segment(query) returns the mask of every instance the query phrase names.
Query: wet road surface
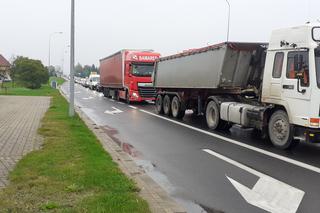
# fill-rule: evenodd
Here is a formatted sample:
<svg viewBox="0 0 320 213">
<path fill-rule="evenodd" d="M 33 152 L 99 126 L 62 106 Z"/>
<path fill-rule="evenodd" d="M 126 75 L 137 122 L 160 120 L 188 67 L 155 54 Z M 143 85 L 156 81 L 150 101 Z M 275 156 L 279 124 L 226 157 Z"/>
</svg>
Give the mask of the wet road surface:
<svg viewBox="0 0 320 213">
<path fill-rule="evenodd" d="M 257 212 L 320 212 L 320 203 L 316 201 L 320 195 L 320 185 L 318 181 L 320 174 L 320 146 L 302 143 L 294 149 L 289 151 L 284 151 L 273 148 L 269 142 L 260 139 L 250 130 L 242 130 L 235 125 L 229 132 L 219 132 L 209 131 L 206 127 L 205 120 L 200 116 L 196 116 L 189 112 L 182 121 L 156 115 L 151 104 L 137 104 L 129 105 L 106 98 L 101 94 L 84 88 L 76 84 L 75 102 L 84 112 L 102 128 L 127 152 L 134 158 L 136 162 L 148 172 L 151 177 L 167 190 L 170 195 L 187 208 L 189 212 Z M 68 94 L 68 82 L 62 86 L 62 90 Z"/>
</svg>

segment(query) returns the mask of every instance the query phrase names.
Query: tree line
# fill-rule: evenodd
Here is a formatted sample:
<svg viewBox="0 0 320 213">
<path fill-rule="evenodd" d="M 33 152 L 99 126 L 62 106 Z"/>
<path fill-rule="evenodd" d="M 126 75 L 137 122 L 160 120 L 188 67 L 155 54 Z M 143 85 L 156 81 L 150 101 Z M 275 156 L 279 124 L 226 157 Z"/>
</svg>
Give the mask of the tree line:
<svg viewBox="0 0 320 213">
<path fill-rule="evenodd" d="M 42 84 L 48 83 L 50 76 L 58 76 L 63 74 L 61 68 L 56 68 L 52 66 L 48 67 L 45 67 L 40 60 L 31 59 L 27 57 L 19 56 L 13 59 L 11 70 L 11 77 L 14 82 L 18 84 L 27 88 L 34 89 L 40 88 Z M 82 66 L 79 62 L 75 67 L 75 76 L 84 78 L 89 76 L 91 72 L 99 73 L 99 69 L 94 64 L 90 66 L 91 65 L 86 65 Z"/>
<path fill-rule="evenodd" d="M 74 72 L 75 70 L 75 76 L 83 78 L 88 77 L 89 77 L 90 73 L 93 72 L 99 73 L 99 68 L 94 65 L 94 64 L 90 66 L 91 65 L 86 65 L 82 66 L 79 62 L 78 64 L 76 64 L 75 68 Z"/>
</svg>

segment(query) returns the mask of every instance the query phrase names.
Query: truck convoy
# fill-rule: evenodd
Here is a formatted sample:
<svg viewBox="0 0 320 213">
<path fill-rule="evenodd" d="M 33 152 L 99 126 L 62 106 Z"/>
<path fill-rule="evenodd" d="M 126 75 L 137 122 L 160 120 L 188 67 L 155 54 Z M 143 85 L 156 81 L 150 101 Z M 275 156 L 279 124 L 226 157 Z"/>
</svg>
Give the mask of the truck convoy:
<svg viewBox="0 0 320 213">
<path fill-rule="evenodd" d="M 129 103 L 132 101 L 139 102 L 149 100 L 155 100 L 155 90 L 152 86 L 152 81 L 151 77 L 153 72 L 155 60 L 159 58 L 161 54 L 148 50 L 122 50 L 118 52 L 105 58 L 100 60 L 100 86 L 103 93 L 105 97 L 112 97 L 115 99 L 122 99 Z"/>
<path fill-rule="evenodd" d="M 302 136 L 309 142 L 320 142 L 320 27 L 309 24 L 301 26 L 273 31 L 269 43 L 250 43 L 228 42 L 189 51 L 183 53 L 161 58 L 156 61 L 153 77 L 154 85 L 157 91 L 156 104 L 156 112 L 177 118 L 183 118 L 186 109 L 190 109 L 199 114 L 204 114 L 209 129 L 227 129 L 233 124 L 237 124 L 243 127 L 254 128 L 268 137 L 275 147 L 286 149 L 297 143 Z"/>
</svg>

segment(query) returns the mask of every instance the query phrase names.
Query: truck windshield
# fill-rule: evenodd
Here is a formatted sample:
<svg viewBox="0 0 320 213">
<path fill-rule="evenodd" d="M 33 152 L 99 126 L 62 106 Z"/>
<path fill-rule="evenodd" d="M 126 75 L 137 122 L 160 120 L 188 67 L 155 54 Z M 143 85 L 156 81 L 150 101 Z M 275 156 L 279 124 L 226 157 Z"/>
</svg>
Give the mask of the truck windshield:
<svg viewBox="0 0 320 213">
<path fill-rule="evenodd" d="M 152 75 L 154 67 L 154 66 L 153 62 L 152 64 L 133 64 L 132 67 L 132 74 L 135 76 L 148 77 Z"/>
<path fill-rule="evenodd" d="M 320 87 L 320 48 L 316 48 L 318 49 L 315 49 L 315 62 L 316 66 L 317 78 L 317 82 L 319 89 Z"/>
</svg>

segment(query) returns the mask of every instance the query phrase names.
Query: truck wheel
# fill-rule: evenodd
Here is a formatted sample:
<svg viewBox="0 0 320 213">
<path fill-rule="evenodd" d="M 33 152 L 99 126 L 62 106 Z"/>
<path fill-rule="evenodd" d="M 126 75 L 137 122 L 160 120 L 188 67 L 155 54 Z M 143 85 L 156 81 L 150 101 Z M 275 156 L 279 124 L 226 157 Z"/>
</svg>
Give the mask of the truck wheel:
<svg viewBox="0 0 320 213">
<path fill-rule="evenodd" d="M 156 98 L 155 105 L 155 107 L 157 114 L 163 114 L 163 99 L 162 95 L 158 94 Z"/>
<path fill-rule="evenodd" d="M 172 98 L 171 106 L 172 116 L 175 118 L 179 118 L 179 119 L 183 118 L 185 114 L 185 110 L 184 110 L 182 105 L 178 97 L 176 96 L 174 96 L 173 100 Z"/>
<path fill-rule="evenodd" d="M 114 92 L 114 95 L 112 99 L 117 100 L 115 101 L 119 101 L 119 93 L 116 89 Z"/>
<path fill-rule="evenodd" d="M 163 110 L 165 115 L 170 115 L 171 113 L 171 103 L 169 95 L 165 95 L 163 102 Z"/>
<path fill-rule="evenodd" d="M 109 90 L 110 89 L 103 88 L 103 91 L 104 97 L 109 98 L 110 97 Z"/>
<path fill-rule="evenodd" d="M 215 101 L 211 101 L 207 104 L 206 111 L 206 117 L 207 125 L 210 129 L 214 130 L 219 128 L 219 127 L 226 123 L 221 120 L 220 119 L 220 113 L 218 105 Z"/>
<path fill-rule="evenodd" d="M 127 89 L 126 96 L 126 103 L 129 104 L 130 104 L 130 94 L 128 90 Z"/>
<path fill-rule="evenodd" d="M 271 117 L 268 124 L 268 129 L 269 137 L 274 146 L 281 149 L 287 149 L 294 145 L 298 142 L 293 138 L 294 131 L 294 127 L 293 125 L 289 123 L 289 119 L 287 114 L 286 112 L 282 110 L 277 110 L 279 111 L 274 112 Z"/>
</svg>

